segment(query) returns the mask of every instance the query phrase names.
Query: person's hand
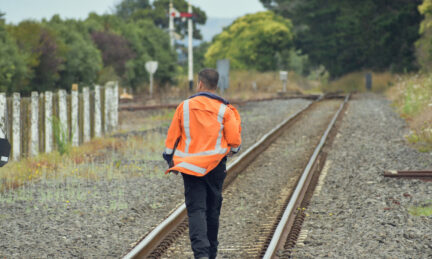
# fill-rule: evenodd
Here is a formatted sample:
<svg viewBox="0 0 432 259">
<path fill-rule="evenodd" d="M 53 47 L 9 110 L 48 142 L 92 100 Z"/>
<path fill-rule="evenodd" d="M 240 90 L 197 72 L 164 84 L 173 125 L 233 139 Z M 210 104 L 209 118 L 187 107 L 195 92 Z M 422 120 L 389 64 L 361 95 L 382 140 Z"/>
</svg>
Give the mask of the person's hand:
<svg viewBox="0 0 432 259">
<path fill-rule="evenodd" d="M 240 151 L 240 146 L 236 148 L 231 148 L 229 154 L 226 156 L 231 157 L 236 154 Z"/>
<path fill-rule="evenodd" d="M 172 163 L 173 155 L 171 155 L 173 154 L 169 155 L 164 152 L 163 155 L 164 160 L 166 161 L 169 167 L 172 167 Z"/>
</svg>

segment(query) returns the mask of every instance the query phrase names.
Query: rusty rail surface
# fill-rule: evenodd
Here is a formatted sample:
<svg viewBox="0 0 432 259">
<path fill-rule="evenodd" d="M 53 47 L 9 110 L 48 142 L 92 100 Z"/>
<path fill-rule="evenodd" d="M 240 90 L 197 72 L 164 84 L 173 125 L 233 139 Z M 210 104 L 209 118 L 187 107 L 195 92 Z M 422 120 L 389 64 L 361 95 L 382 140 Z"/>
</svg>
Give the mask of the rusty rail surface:
<svg viewBox="0 0 432 259">
<path fill-rule="evenodd" d="M 277 251 L 283 248 L 293 225 L 296 215 L 296 209 L 299 208 L 307 191 L 316 167 L 320 161 L 319 157 L 326 142 L 336 122 L 341 116 L 342 112 L 351 95 L 347 95 L 343 103 L 342 103 L 329 124 L 321 139 L 297 183 L 296 187 L 290 198 L 285 210 L 279 223 L 264 254 L 263 258 L 268 259 L 277 257 Z"/>
<path fill-rule="evenodd" d="M 283 121 L 267 133 L 258 141 L 244 152 L 239 155 L 234 161 L 227 166 L 227 176 L 224 183 L 224 190 L 254 159 L 260 154 L 277 138 L 288 128 L 296 122 L 298 118 L 318 102 L 324 98 L 323 96 L 319 96 L 315 101 L 309 104 L 303 109 L 290 116 Z M 156 250 L 164 250 L 157 247 L 163 244 L 166 248 L 172 241 L 166 239 L 175 229 L 183 224 L 186 219 L 186 208 L 184 203 L 176 209 L 161 223 L 149 233 L 131 250 L 123 257 L 123 259 L 157 257 L 151 254 Z M 176 232 L 183 231 L 184 226 L 181 230 Z M 176 233 L 178 236 L 180 233 Z"/>
<path fill-rule="evenodd" d="M 420 179 L 427 178 L 432 178 L 432 171 L 423 170 L 419 171 L 402 171 L 390 170 L 384 172 L 384 177 L 401 178 L 422 178 Z"/>
<path fill-rule="evenodd" d="M 282 96 L 276 97 L 264 98 L 245 100 L 231 100 L 230 103 L 236 105 L 242 105 L 249 102 L 253 102 L 268 101 L 277 100 L 300 99 L 304 99 L 315 100 L 319 98 L 319 95 L 294 95 L 290 96 Z M 175 109 L 179 104 L 180 103 L 173 104 L 169 104 L 147 105 L 129 105 L 124 103 L 119 105 L 119 111 L 124 111 L 122 110 L 129 111 L 146 110 L 165 109 Z M 341 96 L 337 94 L 332 94 L 330 95 L 326 95 L 326 98 L 338 98 Z"/>
</svg>

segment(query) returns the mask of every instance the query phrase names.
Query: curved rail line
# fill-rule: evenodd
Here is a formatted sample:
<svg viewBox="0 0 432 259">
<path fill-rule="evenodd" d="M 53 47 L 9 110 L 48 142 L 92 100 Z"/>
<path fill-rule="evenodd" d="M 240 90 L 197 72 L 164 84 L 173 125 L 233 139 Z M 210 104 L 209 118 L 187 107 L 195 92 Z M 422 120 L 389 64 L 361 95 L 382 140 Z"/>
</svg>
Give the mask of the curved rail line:
<svg viewBox="0 0 432 259">
<path fill-rule="evenodd" d="M 263 256 L 264 259 L 277 258 L 277 251 L 283 248 L 292 229 L 296 215 L 296 209 L 299 208 L 308 189 L 317 164 L 320 161 L 319 156 L 337 120 L 340 116 L 344 108 L 351 95 L 347 95 L 332 119 L 328 126 L 315 150 L 297 183 L 296 187 L 290 198 L 285 210 L 279 223 Z"/>
<path fill-rule="evenodd" d="M 172 232 L 186 221 L 186 216 L 187 216 L 185 204 L 184 203 L 176 209 L 170 215 L 148 234 L 131 250 L 123 257 L 124 259 L 139 258 L 153 258 L 152 253 L 159 248 L 158 246 L 168 247 L 172 240 L 167 240 L 167 238 Z M 320 96 L 303 109 L 290 116 L 280 123 L 244 152 L 238 156 L 236 160 L 228 165 L 227 169 L 228 173 L 223 188 L 225 189 L 237 176 L 242 171 L 277 138 L 282 134 L 285 129 L 289 128 L 292 124 L 296 122 L 299 117 L 313 106 L 325 97 Z M 179 233 L 175 233 L 174 236 L 177 236 L 184 231 L 185 227 L 180 227 Z"/>
</svg>

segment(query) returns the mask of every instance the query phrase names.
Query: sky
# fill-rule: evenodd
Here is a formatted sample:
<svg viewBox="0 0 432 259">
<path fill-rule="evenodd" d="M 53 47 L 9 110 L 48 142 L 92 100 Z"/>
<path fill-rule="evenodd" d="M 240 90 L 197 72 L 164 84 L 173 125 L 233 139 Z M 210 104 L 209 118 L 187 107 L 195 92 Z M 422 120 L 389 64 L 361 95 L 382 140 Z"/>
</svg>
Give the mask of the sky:
<svg viewBox="0 0 432 259">
<path fill-rule="evenodd" d="M 0 0 L 0 11 L 6 13 L 5 18 L 7 23 L 12 23 L 16 24 L 23 20 L 28 19 L 40 20 L 44 18 L 50 19 L 55 14 L 59 14 L 63 18 L 85 19 L 90 12 L 95 12 L 99 14 L 112 13 L 115 5 L 122 0 Z M 208 17 L 227 18 L 235 18 L 248 13 L 253 13 L 265 10 L 259 0 L 190 0 L 191 3 L 199 7 L 205 11 Z"/>
</svg>

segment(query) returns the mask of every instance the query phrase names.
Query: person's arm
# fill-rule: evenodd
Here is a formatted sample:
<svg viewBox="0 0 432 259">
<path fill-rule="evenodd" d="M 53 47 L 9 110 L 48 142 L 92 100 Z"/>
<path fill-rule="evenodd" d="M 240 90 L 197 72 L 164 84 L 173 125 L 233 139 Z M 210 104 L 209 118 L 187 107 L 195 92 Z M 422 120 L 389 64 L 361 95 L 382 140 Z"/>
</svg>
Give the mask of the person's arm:
<svg viewBox="0 0 432 259">
<path fill-rule="evenodd" d="M 240 116 L 237 111 L 233 106 L 229 105 L 226 114 L 226 116 L 224 116 L 224 135 L 233 153 L 237 153 L 240 149 L 241 141 L 241 121 Z"/>
<path fill-rule="evenodd" d="M 181 136 L 182 131 L 181 122 L 181 116 L 183 108 L 183 104 L 180 104 L 177 108 L 168 131 L 165 143 L 165 149 L 163 155 L 163 157 L 167 162 L 169 165 L 172 160 L 173 155 L 175 148 L 175 146 L 177 141 Z"/>
</svg>

